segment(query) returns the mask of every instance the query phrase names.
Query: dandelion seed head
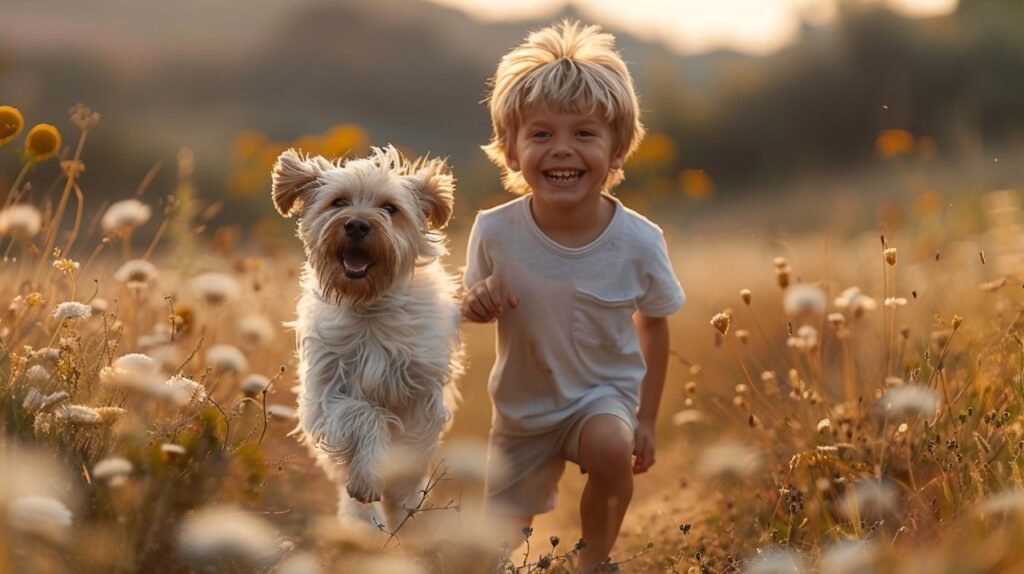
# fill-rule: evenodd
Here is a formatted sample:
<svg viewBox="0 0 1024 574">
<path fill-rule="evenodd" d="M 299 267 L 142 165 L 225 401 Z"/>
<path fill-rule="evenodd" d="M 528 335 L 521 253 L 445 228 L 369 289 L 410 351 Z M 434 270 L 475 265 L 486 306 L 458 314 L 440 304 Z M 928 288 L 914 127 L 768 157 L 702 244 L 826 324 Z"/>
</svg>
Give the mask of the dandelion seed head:
<svg viewBox="0 0 1024 574">
<path fill-rule="evenodd" d="M 9 236 L 21 239 L 30 239 L 40 232 L 43 217 L 37 208 L 29 204 L 14 204 L 0 211 L 0 237 Z"/>
<path fill-rule="evenodd" d="M 916 416 L 927 417 L 932 417 L 936 414 L 938 407 L 938 396 L 935 391 L 923 385 L 915 384 L 908 384 L 900 386 L 893 386 L 887 389 L 878 404 L 881 416 L 893 419 L 908 418 Z"/>
<path fill-rule="evenodd" d="M 75 320 L 89 318 L 92 313 L 92 308 L 88 305 L 73 301 L 59 303 L 55 308 L 52 317 L 60 321 L 69 320 Z"/>
<path fill-rule="evenodd" d="M 878 552 L 876 544 L 870 541 L 841 541 L 830 545 L 822 551 L 820 561 L 820 572 L 832 574 L 865 574 L 879 571 L 876 563 Z"/>
<path fill-rule="evenodd" d="M 146 260 L 138 259 L 134 259 L 126 262 L 119 267 L 115 272 L 113 277 L 117 281 L 135 287 L 143 287 L 149 284 L 157 278 L 159 274 L 158 268 L 152 263 Z"/>
<path fill-rule="evenodd" d="M 824 291 L 816 285 L 807 283 L 798 283 L 790 286 L 785 290 L 783 300 L 783 305 L 786 312 L 789 316 L 798 316 L 802 314 L 823 314 L 826 307 L 826 296 Z"/>
<path fill-rule="evenodd" d="M 158 363 L 146 354 L 138 353 L 132 353 L 121 356 L 112 363 L 113 367 L 122 370 L 132 372 L 151 373 L 156 371 L 159 367 Z"/>
<path fill-rule="evenodd" d="M 739 477 L 750 476 L 760 468 L 762 457 L 760 451 L 742 443 L 731 441 L 722 441 L 704 450 L 700 456 L 697 469 L 702 474 L 709 477 L 728 475 Z"/>
<path fill-rule="evenodd" d="M 255 397 L 267 389 L 270 383 L 270 379 L 263 375 L 256 373 L 251 373 L 244 378 L 240 384 L 241 389 L 244 395 L 248 397 Z"/>
<path fill-rule="evenodd" d="M 875 521 L 892 514 L 897 508 L 900 501 L 898 489 L 888 481 L 884 479 L 869 478 L 854 482 L 852 486 L 846 490 L 845 495 L 839 501 L 839 509 L 848 517 L 856 516 L 865 521 Z"/>
<path fill-rule="evenodd" d="M 107 209 L 102 218 L 101 223 L 102 228 L 108 233 L 123 234 L 130 233 L 147 222 L 151 218 L 152 210 L 149 206 L 136 199 L 132 198 L 115 202 Z"/>
<path fill-rule="evenodd" d="M 856 316 L 860 316 L 866 311 L 871 311 L 877 309 L 877 302 L 872 298 L 862 293 L 858 287 L 850 287 L 841 292 L 839 296 L 835 298 L 834 303 L 837 308 L 844 309 Z"/>
<path fill-rule="evenodd" d="M 242 317 L 238 323 L 238 329 L 241 340 L 246 344 L 253 347 L 264 345 L 272 341 L 275 335 L 275 330 L 273 325 L 269 319 L 262 315 L 253 314 Z"/>
<path fill-rule="evenodd" d="M 66 538 L 68 529 L 72 527 L 73 515 L 70 509 L 61 501 L 49 496 L 37 495 L 29 495 L 16 498 L 10 501 L 7 510 L 8 524 L 16 530 L 26 533 L 36 535 L 54 542 L 61 542 Z"/>
<path fill-rule="evenodd" d="M 227 344 L 218 344 L 210 347 L 205 354 L 205 363 L 222 371 L 237 373 L 242 373 L 248 370 L 248 361 L 242 351 L 233 345 Z"/>
<path fill-rule="evenodd" d="M 178 533 L 178 548 L 187 557 L 198 562 L 221 559 L 235 559 L 251 565 L 268 566 L 277 560 L 279 538 L 277 532 L 270 523 L 240 508 L 231 506 L 212 506 L 200 509 L 185 517 Z"/>
<path fill-rule="evenodd" d="M 132 473 L 134 467 L 130 461 L 123 457 L 114 456 L 106 458 L 96 463 L 93 468 L 92 472 L 92 476 L 95 480 L 107 482 L 112 487 L 121 485 L 126 477 Z"/>
<path fill-rule="evenodd" d="M 219 305 L 236 298 L 241 294 L 241 289 L 236 279 L 230 275 L 218 272 L 208 272 L 194 277 L 190 282 L 191 286 L 208 305 Z"/>
</svg>

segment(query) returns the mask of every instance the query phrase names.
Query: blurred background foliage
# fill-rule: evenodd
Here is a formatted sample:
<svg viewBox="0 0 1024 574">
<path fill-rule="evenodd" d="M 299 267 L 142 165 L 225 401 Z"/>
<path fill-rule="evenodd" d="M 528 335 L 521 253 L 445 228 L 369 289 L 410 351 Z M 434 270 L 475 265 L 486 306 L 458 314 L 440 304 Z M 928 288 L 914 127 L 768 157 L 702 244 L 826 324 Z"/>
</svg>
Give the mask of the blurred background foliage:
<svg viewBox="0 0 1024 574">
<path fill-rule="evenodd" d="M 419 0 L 252 2 L 181 1 L 163 12 L 125 0 L 80 3 L 57 0 L 12 0 L 0 22 L 0 95 L 24 111 L 28 122 L 57 121 L 79 100 L 105 115 L 104 126 L 91 137 L 83 181 L 98 200 L 125 196 L 157 162 L 170 167 L 179 148 L 190 147 L 196 155 L 195 180 L 199 195 L 212 199 L 232 198 L 232 208 L 218 213 L 224 223 L 250 223 L 273 213 L 267 197 L 270 164 L 279 152 L 290 145 L 326 155 L 363 154 L 370 145 L 399 144 L 409 153 L 448 156 L 459 180 L 459 210 L 453 227 L 465 228 L 474 209 L 505 201 L 497 173 L 478 149 L 490 136 L 485 106 L 486 82 L 500 56 L 529 32 L 553 20 L 480 22 L 454 10 Z M 755 56 L 724 50 L 681 56 L 656 43 L 631 36 L 610 21 L 598 22 L 615 34 L 636 78 L 650 135 L 629 167 L 620 194 L 638 209 L 667 208 L 660 220 L 692 218 L 741 203 L 769 201 L 783 192 L 825 196 L 884 194 L 887 180 L 905 178 L 904 165 L 927 177 L 899 189 L 911 189 L 910 203 L 966 185 L 988 189 L 1019 183 L 1024 169 L 1014 159 L 1024 147 L 1024 3 L 1019 0 L 962 0 L 952 14 L 920 19 L 901 17 L 877 2 L 837 0 L 838 17 L 826 26 L 805 25 L 794 42 L 771 55 Z M 154 187 L 173 188 L 174 169 L 159 170 Z M 594 21 L 570 7 L 558 15 Z M 794 226 L 809 212 L 791 211 Z M 4 164 L 0 173 L 18 173 Z"/>
</svg>

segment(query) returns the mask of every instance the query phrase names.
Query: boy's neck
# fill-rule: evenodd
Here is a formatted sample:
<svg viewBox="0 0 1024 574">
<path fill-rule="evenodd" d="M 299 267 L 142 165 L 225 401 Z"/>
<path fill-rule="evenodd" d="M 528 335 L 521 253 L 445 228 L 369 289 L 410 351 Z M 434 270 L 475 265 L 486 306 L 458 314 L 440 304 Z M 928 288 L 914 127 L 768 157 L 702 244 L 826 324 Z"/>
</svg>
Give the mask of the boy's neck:
<svg viewBox="0 0 1024 574">
<path fill-rule="evenodd" d="M 614 201 L 609 197 L 602 194 L 598 201 L 568 209 L 559 209 L 541 205 L 532 199 L 529 204 L 532 217 L 540 230 L 550 239 L 565 247 L 576 248 L 588 245 L 602 234 L 612 219 L 615 210 Z"/>
</svg>

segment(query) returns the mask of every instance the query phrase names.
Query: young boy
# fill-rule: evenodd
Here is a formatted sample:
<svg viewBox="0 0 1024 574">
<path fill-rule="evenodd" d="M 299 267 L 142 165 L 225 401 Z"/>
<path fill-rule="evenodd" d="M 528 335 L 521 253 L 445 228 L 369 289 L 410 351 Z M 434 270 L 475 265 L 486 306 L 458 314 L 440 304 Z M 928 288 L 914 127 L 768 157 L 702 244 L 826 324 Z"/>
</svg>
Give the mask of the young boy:
<svg viewBox="0 0 1024 574">
<path fill-rule="evenodd" d="M 555 506 L 557 485 L 567 459 L 589 474 L 580 505 L 583 539 L 579 565 L 584 572 L 595 571 L 611 552 L 633 491 L 633 474 L 645 473 L 654 462 L 656 417 L 665 375 L 669 345 L 667 318 L 684 304 L 684 294 L 674 275 L 660 229 L 606 193 L 623 178 L 622 166 L 644 135 L 631 76 L 614 46 L 614 38 L 596 27 L 567 21 L 532 34 L 499 62 L 489 101 L 494 136 L 484 151 L 502 169 L 506 188 L 522 197 L 478 215 L 470 233 L 463 317 L 474 322 L 498 321 L 497 357 L 488 384 L 494 407 L 490 446 L 492 459 L 504 459 L 505 473 L 489 472 L 487 498 L 522 527 Z"/>
</svg>

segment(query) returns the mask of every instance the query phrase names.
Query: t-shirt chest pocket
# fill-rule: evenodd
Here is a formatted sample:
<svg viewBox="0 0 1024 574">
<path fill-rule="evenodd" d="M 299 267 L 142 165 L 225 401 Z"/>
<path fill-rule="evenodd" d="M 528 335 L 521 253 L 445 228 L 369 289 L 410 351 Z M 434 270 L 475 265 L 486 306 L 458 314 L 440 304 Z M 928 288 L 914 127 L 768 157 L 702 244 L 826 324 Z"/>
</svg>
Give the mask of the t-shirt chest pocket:
<svg viewBox="0 0 1024 574">
<path fill-rule="evenodd" d="M 577 343 L 590 347 L 621 348 L 628 346 L 633 339 L 633 331 L 632 316 L 635 310 L 634 299 L 608 299 L 577 290 L 575 294 L 572 318 L 573 322 L 572 329 L 574 338 Z"/>
</svg>

